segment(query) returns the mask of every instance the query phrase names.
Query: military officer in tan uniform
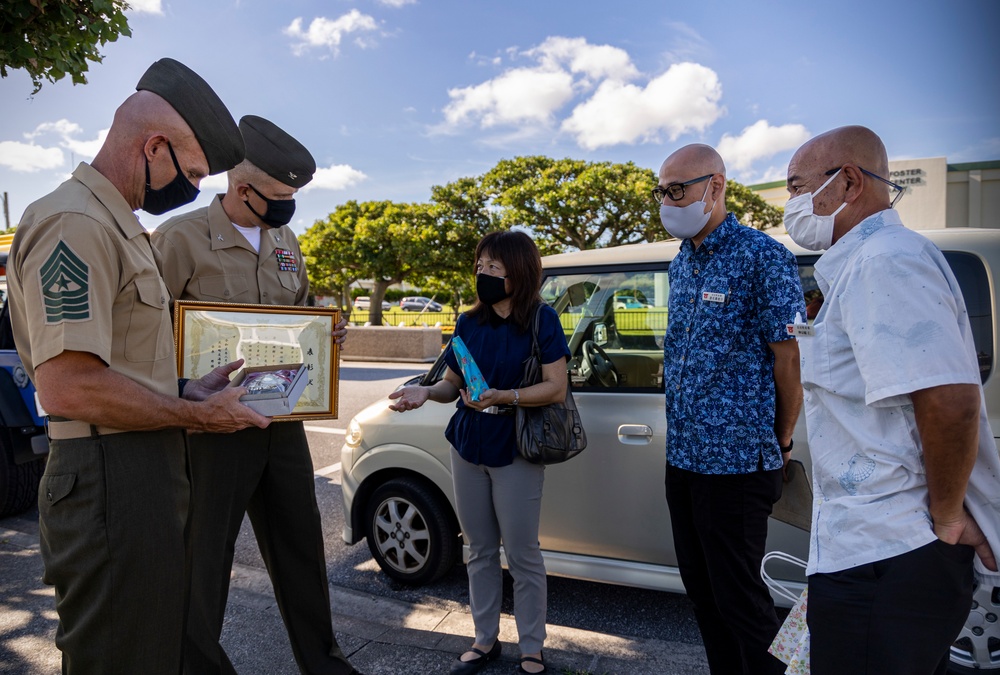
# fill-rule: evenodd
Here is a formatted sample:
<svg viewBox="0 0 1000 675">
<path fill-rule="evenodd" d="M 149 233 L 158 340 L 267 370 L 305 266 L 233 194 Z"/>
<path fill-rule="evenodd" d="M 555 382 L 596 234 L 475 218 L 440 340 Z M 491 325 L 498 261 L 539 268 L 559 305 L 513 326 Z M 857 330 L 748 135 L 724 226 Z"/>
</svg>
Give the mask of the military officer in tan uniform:
<svg viewBox="0 0 1000 675">
<path fill-rule="evenodd" d="M 91 164 L 81 163 L 67 182 L 28 207 L 16 231 L 7 266 L 13 328 L 20 356 L 49 416 L 50 451 L 39 494 L 40 536 L 46 583 L 54 585 L 59 623 L 55 642 L 63 653 L 63 673 L 170 674 L 179 672 L 186 604 L 185 528 L 189 499 L 184 428 L 223 433 L 270 422 L 239 402 L 241 388 L 220 392 L 237 362 L 196 381 L 178 383 L 167 292 L 160 277 L 148 234 L 132 212 L 138 208 L 158 214 L 193 199 L 203 176 L 227 170 L 243 158 L 243 143 L 234 120 L 207 83 L 178 61 L 163 59 L 153 64 L 140 79 L 135 92 L 117 110 L 107 138 Z"/>
<path fill-rule="evenodd" d="M 249 429 L 229 434 L 204 434 L 191 438 L 192 516 L 189 542 L 192 553 L 192 591 L 185 646 L 185 671 L 193 674 L 235 672 L 220 642 L 235 545 L 245 511 L 250 517 L 262 557 L 266 563 L 299 669 L 302 673 L 339 675 L 355 672 L 338 646 L 333 633 L 323 538 L 315 494 L 313 465 L 302 421 L 281 421 L 265 429 Z M 306 305 L 308 278 L 296 236 L 288 225 L 295 210 L 294 194 L 311 180 L 316 168 L 312 155 L 294 138 L 266 119 L 249 115 L 242 118 L 239 126 L 246 144 L 246 160 L 228 172 L 229 188 L 206 207 L 169 219 L 154 232 L 151 239 L 161 258 L 165 282 L 174 299 L 277 305 Z M 333 334 L 343 341 L 343 322 Z"/>
</svg>

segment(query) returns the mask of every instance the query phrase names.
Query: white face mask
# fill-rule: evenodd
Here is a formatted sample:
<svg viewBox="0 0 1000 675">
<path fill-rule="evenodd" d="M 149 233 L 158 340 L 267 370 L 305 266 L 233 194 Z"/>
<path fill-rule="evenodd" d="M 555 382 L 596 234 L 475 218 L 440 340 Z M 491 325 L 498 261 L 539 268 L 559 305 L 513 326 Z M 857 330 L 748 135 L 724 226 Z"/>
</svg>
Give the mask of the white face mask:
<svg viewBox="0 0 1000 675">
<path fill-rule="evenodd" d="M 823 216 L 815 214 L 813 210 L 813 199 L 836 178 L 841 170 L 837 170 L 815 193 L 804 193 L 791 198 L 785 203 L 783 221 L 787 232 L 795 243 L 809 250 L 826 250 L 832 246 L 835 220 L 835 216 L 847 206 L 846 202 L 842 203 L 832 214 Z"/>
<path fill-rule="evenodd" d="M 713 202 L 712 209 L 705 211 L 707 205 L 704 200 L 711 186 L 710 178 L 702 200 L 683 207 L 661 204 L 660 209 L 660 216 L 661 222 L 668 234 L 679 239 L 689 239 L 697 235 L 705 226 L 709 219 L 717 201 Z"/>
</svg>

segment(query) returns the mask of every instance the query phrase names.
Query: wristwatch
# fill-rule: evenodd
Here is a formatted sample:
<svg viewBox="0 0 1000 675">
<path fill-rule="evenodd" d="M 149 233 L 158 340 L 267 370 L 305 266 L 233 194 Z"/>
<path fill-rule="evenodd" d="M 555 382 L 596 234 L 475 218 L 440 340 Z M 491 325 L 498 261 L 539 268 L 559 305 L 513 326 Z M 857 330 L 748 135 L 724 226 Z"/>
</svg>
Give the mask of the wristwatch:
<svg viewBox="0 0 1000 675">
<path fill-rule="evenodd" d="M 781 446 L 779 442 L 780 451 L 783 453 L 789 453 L 792 451 L 794 444 L 794 440 L 790 439 L 788 446 Z"/>
<path fill-rule="evenodd" d="M 514 397 L 514 401 L 513 399 L 512 405 L 516 406 L 519 405 L 519 391 L 516 389 L 512 389 L 512 390 Z"/>
</svg>

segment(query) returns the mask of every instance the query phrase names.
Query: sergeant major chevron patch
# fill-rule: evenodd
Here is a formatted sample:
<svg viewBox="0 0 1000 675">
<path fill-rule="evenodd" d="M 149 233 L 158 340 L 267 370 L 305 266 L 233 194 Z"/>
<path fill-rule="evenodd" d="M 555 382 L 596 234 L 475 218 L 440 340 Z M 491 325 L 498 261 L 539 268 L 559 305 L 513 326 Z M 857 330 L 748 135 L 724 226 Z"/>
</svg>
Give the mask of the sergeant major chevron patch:
<svg viewBox="0 0 1000 675">
<path fill-rule="evenodd" d="M 89 267 L 64 241 L 60 241 L 40 269 L 39 274 L 47 324 L 53 324 L 68 321 L 85 321 L 90 319 L 89 294 Z"/>
</svg>

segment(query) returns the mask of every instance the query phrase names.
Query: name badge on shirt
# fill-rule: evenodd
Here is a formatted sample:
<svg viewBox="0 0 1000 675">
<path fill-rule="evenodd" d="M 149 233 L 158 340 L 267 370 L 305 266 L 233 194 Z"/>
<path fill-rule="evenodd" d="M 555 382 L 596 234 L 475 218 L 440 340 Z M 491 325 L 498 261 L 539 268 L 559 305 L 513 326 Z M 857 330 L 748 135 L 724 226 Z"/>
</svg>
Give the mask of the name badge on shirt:
<svg viewBox="0 0 1000 675">
<path fill-rule="evenodd" d="M 786 324 L 786 330 L 788 335 L 799 337 L 815 336 L 815 329 L 805 321 L 803 321 L 800 313 L 797 313 L 793 323 Z"/>
<path fill-rule="evenodd" d="M 722 293 L 706 291 L 702 293 L 702 300 L 705 302 L 724 304 L 726 303 L 726 294 Z"/>
</svg>

